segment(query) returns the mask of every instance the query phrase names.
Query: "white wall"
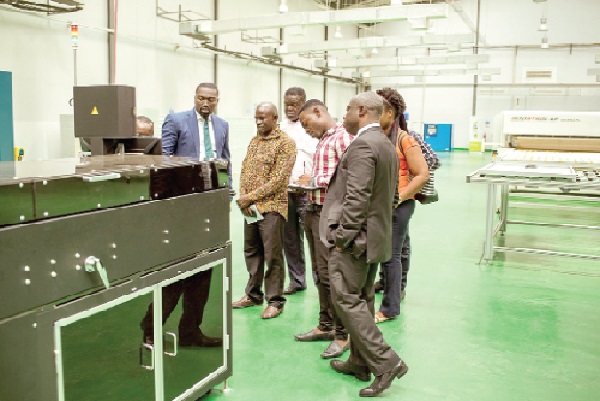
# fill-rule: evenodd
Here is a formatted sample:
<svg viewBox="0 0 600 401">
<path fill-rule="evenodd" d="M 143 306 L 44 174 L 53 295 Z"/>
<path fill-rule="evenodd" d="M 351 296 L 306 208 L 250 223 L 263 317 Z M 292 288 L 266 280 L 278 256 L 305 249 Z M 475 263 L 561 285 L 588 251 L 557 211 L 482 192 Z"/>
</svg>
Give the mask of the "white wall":
<svg viewBox="0 0 600 401">
<path fill-rule="evenodd" d="M 596 20 L 600 12 L 600 0 L 574 0 L 567 2 L 547 1 L 548 39 L 551 49 L 540 49 L 542 33 L 537 30 L 545 5 L 528 0 L 482 0 L 480 31 L 483 41 L 479 54 L 490 54 L 491 61 L 481 67 L 499 67 L 502 74 L 493 76 L 490 82 L 479 80 L 481 90 L 477 90 L 476 103 L 477 116 L 492 121 L 494 116 L 504 110 L 538 110 L 595 111 L 600 110 L 600 88 L 596 82 L 596 77 L 587 75 L 587 69 L 599 67 L 594 62 L 595 55 L 600 53 L 600 25 Z M 468 129 L 473 107 L 473 77 L 448 76 L 444 77 L 425 77 L 424 85 L 415 81 L 415 77 L 407 77 L 388 79 L 372 79 L 373 89 L 385 86 L 396 87 L 405 99 L 414 128 L 422 130 L 422 123 L 452 123 L 454 130 L 454 147 L 468 148 Z M 523 69 L 528 68 L 548 68 L 556 68 L 556 88 L 564 89 L 564 95 L 547 96 L 535 94 L 536 87 L 531 85 L 510 86 L 514 84 L 523 84 Z M 471 32 L 458 14 L 454 13 L 447 19 L 434 20 L 432 34 L 461 34 Z M 407 22 L 384 23 L 375 33 L 395 35 L 418 35 L 423 33 L 408 30 Z M 411 49 L 399 49 L 398 56 L 446 55 L 446 49 Z M 476 0 L 462 0 L 458 2 L 471 22 L 476 22 Z M 553 45 L 570 43 L 581 44 L 597 44 L 589 47 L 553 47 Z M 489 94 L 490 84 L 494 90 L 503 93 Z M 473 53 L 470 49 L 452 55 Z M 515 53 L 515 45 L 532 47 L 518 48 Z"/>
<path fill-rule="evenodd" d="M 14 146 L 24 147 L 26 159 L 43 159 L 57 157 L 60 153 L 61 144 L 59 119 L 61 114 L 72 114 L 72 108 L 68 102 L 72 97 L 72 89 L 74 82 L 74 57 L 71 45 L 70 26 L 65 22 L 66 16 L 55 16 L 39 18 L 16 12 L 0 11 L 0 70 L 13 71 L 13 85 Z M 80 46 L 77 51 L 78 84 L 107 83 L 108 69 L 106 64 L 107 44 L 105 32 L 93 29 L 87 29 L 82 26 L 80 30 Z M 80 25 L 106 27 L 106 9 L 95 2 L 86 7 L 86 13 L 69 17 L 76 18 Z"/>
<path fill-rule="evenodd" d="M 49 16 L 9 11 L 5 5 L 0 7 L 0 69 L 13 72 L 15 146 L 25 147 L 27 159 L 53 158 L 61 155 L 60 115 L 72 113 L 71 99 L 74 80 L 74 65 L 69 26 L 70 20 L 80 24 L 80 38 L 77 53 L 78 85 L 108 84 L 108 56 L 107 9 L 105 1 L 87 1 L 82 12 Z M 522 69 L 532 67 L 556 67 L 558 84 L 569 85 L 562 96 L 534 96 L 530 87 L 507 88 L 500 94 L 477 93 L 477 115 L 490 119 L 504 109 L 600 110 L 600 93 L 594 76 L 587 76 L 587 69 L 596 67 L 593 57 L 600 52 L 599 46 L 568 49 L 518 49 L 516 55 L 512 44 L 539 46 L 542 34 L 536 30 L 544 7 L 529 0 L 482 0 L 481 30 L 488 46 L 509 46 L 505 48 L 481 48 L 479 53 L 490 53 L 491 60 L 486 67 L 501 67 L 502 73 L 480 86 L 518 84 L 522 82 Z M 136 86 L 138 113 L 153 118 L 158 136 L 163 118 L 171 109 L 176 111 L 192 108 L 195 86 L 202 81 L 213 81 L 214 55 L 189 38 L 179 35 L 177 22 L 157 17 L 154 0 L 119 1 L 117 35 L 115 83 Z M 253 133 L 253 107 L 261 101 L 269 100 L 281 105 L 282 91 L 291 86 L 303 86 L 309 97 L 324 98 L 324 77 L 286 69 L 281 72 L 281 89 L 279 67 L 219 55 L 217 75 L 221 101 L 217 113 L 233 122 L 232 137 L 239 138 L 233 160 L 243 157 L 245 143 Z M 411 77 L 373 81 L 372 87 L 395 86 L 405 97 L 412 122 L 452 123 L 455 129 L 454 147 L 467 147 L 468 122 L 473 106 L 473 77 L 426 77 L 424 86 Z M 547 1 L 548 35 L 550 45 L 561 43 L 596 43 L 600 37 L 600 25 L 594 21 L 600 13 L 600 0 L 572 0 L 568 2 Z M 221 19 L 277 13 L 278 0 L 220 0 L 218 11 Z M 355 85 L 327 79 L 327 103 L 334 117 L 341 119 L 348 101 L 356 92 Z M 176 2 L 159 0 L 159 5 L 168 11 L 176 11 L 179 5 L 191 15 L 213 17 L 213 0 L 181 0 Z M 471 32 L 459 14 L 450 11 L 449 18 L 432 22 L 435 35 Z M 239 32 L 219 36 L 219 47 L 259 55 L 262 44 L 241 42 Z M 406 22 L 380 24 L 361 32 L 371 35 L 423 35 L 410 30 Z M 284 43 L 324 41 L 324 27 L 307 27 L 301 37 L 282 32 Z M 446 55 L 445 48 L 385 50 L 392 55 Z M 309 11 L 320 10 L 316 2 L 307 1 L 287 1 L 291 11 Z M 283 62 L 305 68 L 312 67 L 313 59 L 293 55 L 284 57 Z M 475 21 L 477 0 L 462 0 L 457 2 L 470 20 Z M 357 37 L 357 26 L 342 26 L 344 40 Z M 279 29 L 247 33 L 278 38 Z M 349 76 L 350 70 L 332 69 L 329 74 Z M 347 52 L 332 52 L 332 56 L 347 56 Z M 463 55 L 473 51 L 464 49 Z"/>
</svg>

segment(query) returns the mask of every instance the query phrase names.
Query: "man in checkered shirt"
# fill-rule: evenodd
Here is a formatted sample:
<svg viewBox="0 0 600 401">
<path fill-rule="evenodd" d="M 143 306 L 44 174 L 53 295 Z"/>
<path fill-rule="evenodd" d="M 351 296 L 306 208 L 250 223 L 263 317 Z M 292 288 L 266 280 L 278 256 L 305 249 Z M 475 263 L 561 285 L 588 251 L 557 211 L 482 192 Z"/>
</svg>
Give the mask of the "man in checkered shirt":
<svg viewBox="0 0 600 401">
<path fill-rule="evenodd" d="M 331 341 L 330 345 L 320 356 L 325 359 L 339 357 L 349 348 L 348 334 L 342 323 L 337 317 L 331 301 L 328 266 L 329 251 L 319 239 L 319 221 L 325 197 L 330 180 L 342 155 L 350 144 L 354 137 L 345 130 L 342 123 L 338 123 L 332 118 L 323 102 L 316 99 L 311 99 L 304 104 L 300 111 L 300 122 L 308 134 L 319 139 L 316 152 L 313 159 L 312 175 L 302 175 L 296 184 L 309 188 L 308 201 L 305 219 L 305 231 L 310 250 L 312 267 L 317 274 L 320 311 L 319 312 L 319 323 L 317 327 L 305 333 L 294 335 L 297 341 Z"/>
</svg>

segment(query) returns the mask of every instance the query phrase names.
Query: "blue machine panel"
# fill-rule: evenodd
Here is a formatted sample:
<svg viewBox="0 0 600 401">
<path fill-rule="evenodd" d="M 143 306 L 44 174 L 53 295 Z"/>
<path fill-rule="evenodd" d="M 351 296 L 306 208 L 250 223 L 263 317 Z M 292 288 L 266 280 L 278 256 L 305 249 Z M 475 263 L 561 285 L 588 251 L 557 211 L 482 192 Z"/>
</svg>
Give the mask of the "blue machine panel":
<svg viewBox="0 0 600 401">
<path fill-rule="evenodd" d="M 424 124 L 424 139 L 436 152 L 441 151 L 448 151 L 452 150 L 452 124 Z"/>
<path fill-rule="evenodd" d="M 14 159 L 13 138 L 13 118 L 12 95 L 12 72 L 0 71 L 0 161 L 11 161 Z"/>
</svg>

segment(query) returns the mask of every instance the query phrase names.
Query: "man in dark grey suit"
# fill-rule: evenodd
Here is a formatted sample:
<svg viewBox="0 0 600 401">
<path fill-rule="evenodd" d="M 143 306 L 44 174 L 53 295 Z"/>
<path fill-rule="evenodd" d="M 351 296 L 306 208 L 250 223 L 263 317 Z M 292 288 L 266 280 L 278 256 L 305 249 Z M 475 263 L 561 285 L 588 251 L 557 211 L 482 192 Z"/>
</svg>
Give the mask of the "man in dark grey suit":
<svg viewBox="0 0 600 401">
<path fill-rule="evenodd" d="M 320 238 L 330 250 L 329 264 L 330 284 L 333 304 L 339 316 L 350 334 L 350 355 L 347 361 L 331 360 L 331 367 L 338 372 L 351 375 L 362 381 L 369 381 L 372 372 L 376 378 L 370 386 L 361 390 L 359 395 L 365 397 L 376 396 L 389 387 L 394 378 L 400 378 L 408 371 L 408 367 L 385 341 L 374 321 L 374 282 L 378 264 L 391 258 L 392 212 L 396 198 L 398 178 L 398 159 L 395 149 L 380 128 L 379 122 L 383 109 L 383 98 L 372 92 L 366 92 L 353 97 L 347 107 L 344 125 L 349 134 L 357 135 L 344 154 L 330 183 L 320 220 Z"/>
</svg>

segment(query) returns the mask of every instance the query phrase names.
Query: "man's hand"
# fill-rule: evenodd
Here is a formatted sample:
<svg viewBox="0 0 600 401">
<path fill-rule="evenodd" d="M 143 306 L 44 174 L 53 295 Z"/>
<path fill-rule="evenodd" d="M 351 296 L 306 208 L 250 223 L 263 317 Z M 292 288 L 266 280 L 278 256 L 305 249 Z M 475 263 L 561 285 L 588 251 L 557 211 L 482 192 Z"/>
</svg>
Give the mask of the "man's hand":
<svg viewBox="0 0 600 401">
<path fill-rule="evenodd" d="M 245 195 L 241 195 L 237 201 L 238 207 L 243 210 L 244 209 L 248 208 L 252 203 L 253 202 L 249 199 L 248 195 L 244 194 Z"/>
<path fill-rule="evenodd" d="M 303 174 L 305 175 L 301 175 L 295 182 L 295 184 L 302 186 L 309 186 L 312 178 L 310 175 Z"/>
<path fill-rule="evenodd" d="M 249 208 L 242 208 L 241 211 L 244 216 L 254 217 L 255 216 L 252 210 L 248 207 Z"/>
</svg>

